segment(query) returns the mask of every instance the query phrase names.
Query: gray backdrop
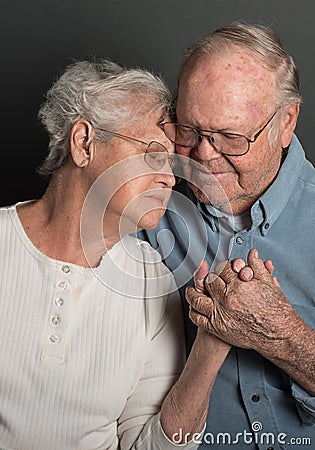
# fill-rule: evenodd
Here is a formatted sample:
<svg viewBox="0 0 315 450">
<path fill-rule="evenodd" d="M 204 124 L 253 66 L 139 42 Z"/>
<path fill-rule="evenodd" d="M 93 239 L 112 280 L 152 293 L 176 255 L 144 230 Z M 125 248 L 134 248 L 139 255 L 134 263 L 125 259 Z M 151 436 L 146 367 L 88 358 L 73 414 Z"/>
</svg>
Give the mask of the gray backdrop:
<svg viewBox="0 0 315 450">
<path fill-rule="evenodd" d="M 296 62 L 300 72 L 303 103 L 297 133 L 305 148 L 308 158 L 315 162 L 315 149 L 313 142 L 315 137 L 313 104 L 315 100 L 314 80 L 315 4 L 314 0 L 263 0 L 108 0 L 2 0 L 1 5 L 0 33 L 2 57 L 1 72 L 2 81 L 1 158 L 1 191 L 0 204 L 5 205 L 21 200 L 39 197 L 44 189 L 44 183 L 34 171 L 46 153 L 47 137 L 37 121 L 37 112 L 47 89 L 66 64 L 73 60 L 96 55 L 108 57 L 123 64 L 143 66 L 160 74 L 175 89 L 177 72 L 184 50 L 198 37 L 219 26 L 234 20 L 245 20 L 272 26 L 280 35 L 285 46 Z"/>
</svg>

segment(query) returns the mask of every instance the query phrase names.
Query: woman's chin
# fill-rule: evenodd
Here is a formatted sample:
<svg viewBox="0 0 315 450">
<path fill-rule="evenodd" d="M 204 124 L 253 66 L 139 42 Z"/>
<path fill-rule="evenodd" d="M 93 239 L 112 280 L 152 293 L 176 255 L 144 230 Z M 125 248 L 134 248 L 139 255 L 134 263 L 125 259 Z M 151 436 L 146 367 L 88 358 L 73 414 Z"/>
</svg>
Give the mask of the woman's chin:
<svg viewBox="0 0 315 450">
<path fill-rule="evenodd" d="M 157 208 L 143 215 L 139 221 L 137 227 L 139 232 L 142 229 L 155 229 L 158 225 L 162 217 L 165 213 L 166 209 L 164 207 L 162 208 Z"/>
</svg>

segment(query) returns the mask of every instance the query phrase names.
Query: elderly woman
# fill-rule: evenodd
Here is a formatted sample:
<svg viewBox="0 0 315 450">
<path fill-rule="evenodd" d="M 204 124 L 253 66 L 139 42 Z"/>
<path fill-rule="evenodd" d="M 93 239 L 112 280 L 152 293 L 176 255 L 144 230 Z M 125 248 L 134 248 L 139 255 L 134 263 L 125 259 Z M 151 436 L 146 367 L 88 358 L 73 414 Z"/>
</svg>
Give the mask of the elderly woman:
<svg viewBox="0 0 315 450">
<path fill-rule="evenodd" d="M 49 153 L 40 170 L 51 178 L 43 198 L 0 209 L 1 284 L 0 305 L 2 324 L 0 331 L 0 445 L 1 449 L 44 450 L 114 449 L 165 450 L 179 447 L 196 448 L 193 435 L 203 430 L 211 387 L 230 346 L 204 332 L 199 332 L 189 359 L 184 367 L 184 342 L 181 308 L 172 277 L 152 247 L 127 234 L 140 229 L 156 227 L 165 209 L 175 179 L 171 170 L 173 146 L 159 125 L 168 112 L 170 93 L 160 79 L 145 71 L 125 68 L 106 60 L 95 62 L 82 61 L 70 65 L 52 87 L 38 115 L 50 134 Z"/>
</svg>

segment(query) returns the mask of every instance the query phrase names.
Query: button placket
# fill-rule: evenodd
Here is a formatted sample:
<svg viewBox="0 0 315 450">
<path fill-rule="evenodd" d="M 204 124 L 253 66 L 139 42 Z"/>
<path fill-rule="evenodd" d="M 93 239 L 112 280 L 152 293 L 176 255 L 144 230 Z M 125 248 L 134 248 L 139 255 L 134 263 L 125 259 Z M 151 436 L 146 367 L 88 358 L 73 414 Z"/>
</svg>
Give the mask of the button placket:
<svg viewBox="0 0 315 450">
<path fill-rule="evenodd" d="M 257 424 L 262 427 L 260 431 L 263 433 L 267 430 L 275 436 L 279 435 L 281 431 L 279 428 L 278 421 L 273 411 L 270 407 L 270 401 L 266 387 L 265 370 L 263 357 L 255 352 L 251 352 L 250 362 L 245 350 L 240 349 L 236 349 L 237 354 L 240 389 L 246 412 L 252 425 Z M 262 442 L 256 446 L 261 450 L 268 450 L 267 445 L 265 447 L 264 442 Z M 273 447 L 269 447 L 269 450 L 279 450 L 283 448 L 280 444 L 277 444 Z M 247 370 L 250 366 L 251 370 Z"/>
<path fill-rule="evenodd" d="M 69 266 L 63 265 L 60 269 L 60 277 L 56 284 L 55 298 L 53 298 L 49 315 L 48 330 L 47 329 L 46 339 L 42 353 L 43 358 L 51 358 L 60 363 L 64 362 L 65 354 L 65 345 L 64 338 L 66 323 L 66 301 L 70 288 L 70 277 L 71 270 Z"/>
<path fill-rule="evenodd" d="M 251 230 L 239 232 L 232 237 L 230 241 L 229 255 L 229 259 L 237 258 L 241 258 L 247 260 L 248 253 L 251 248 L 255 247 L 255 230 Z"/>
</svg>

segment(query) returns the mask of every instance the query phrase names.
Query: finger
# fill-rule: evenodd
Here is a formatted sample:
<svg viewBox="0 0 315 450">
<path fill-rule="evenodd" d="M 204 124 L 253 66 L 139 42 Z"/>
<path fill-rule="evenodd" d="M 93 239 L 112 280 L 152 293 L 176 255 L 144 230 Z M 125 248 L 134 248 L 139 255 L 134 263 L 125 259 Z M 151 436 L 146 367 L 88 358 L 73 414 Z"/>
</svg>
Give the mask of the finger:
<svg viewBox="0 0 315 450">
<path fill-rule="evenodd" d="M 229 261 L 225 261 L 220 263 L 215 267 L 215 273 L 227 284 L 239 277 L 238 274 L 232 269 L 232 265 Z"/>
<path fill-rule="evenodd" d="M 245 266 L 246 265 L 244 260 L 240 259 L 241 258 L 236 258 L 231 261 L 232 267 L 233 270 L 237 273 L 239 273 Z"/>
<path fill-rule="evenodd" d="M 226 289 L 226 284 L 224 280 L 218 275 L 216 273 L 210 272 L 207 276 L 204 281 L 204 285 L 209 296 L 214 299 L 220 299 L 220 297 L 225 294 L 224 293 Z"/>
<path fill-rule="evenodd" d="M 275 285 L 276 286 L 280 288 L 280 284 L 277 279 L 276 277 L 272 277 L 273 281 L 273 282 Z"/>
<path fill-rule="evenodd" d="M 274 270 L 274 266 L 271 260 L 269 259 L 265 261 L 264 262 L 265 268 L 267 269 L 270 274 L 272 274 Z"/>
<path fill-rule="evenodd" d="M 204 329 L 208 332 L 212 332 L 213 331 L 211 323 L 209 319 L 203 315 L 201 314 L 193 308 L 190 308 L 189 311 L 189 317 L 192 322 L 198 327 L 200 327 Z"/>
<path fill-rule="evenodd" d="M 274 270 L 274 266 L 271 260 L 267 260 L 263 262 L 265 263 L 264 264 L 269 273 L 272 275 L 272 274 Z M 275 276 L 272 277 L 272 278 L 274 285 L 280 288 L 280 284 Z"/>
<path fill-rule="evenodd" d="M 212 298 L 197 291 L 196 290 L 193 286 L 188 286 L 186 289 L 186 299 L 190 306 L 192 308 L 203 315 L 210 317 L 212 313 L 213 307 L 213 303 Z"/>
<path fill-rule="evenodd" d="M 194 274 L 194 281 L 195 287 L 198 292 L 206 293 L 206 290 L 204 284 L 204 280 L 209 271 L 209 267 L 208 263 L 204 260 L 201 260 L 200 264 L 198 268 Z"/>
<path fill-rule="evenodd" d="M 243 267 L 239 273 L 239 278 L 243 281 L 247 282 L 252 280 L 254 276 L 254 273 L 251 267 L 247 266 Z"/>
<path fill-rule="evenodd" d="M 265 278 L 269 280 L 273 280 L 269 272 L 266 268 L 262 259 L 259 257 L 258 250 L 254 248 L 249 251 L 248 256 L 248 265 L 253 271 L 255 279 L 256 278 Z"/>
</svg>

